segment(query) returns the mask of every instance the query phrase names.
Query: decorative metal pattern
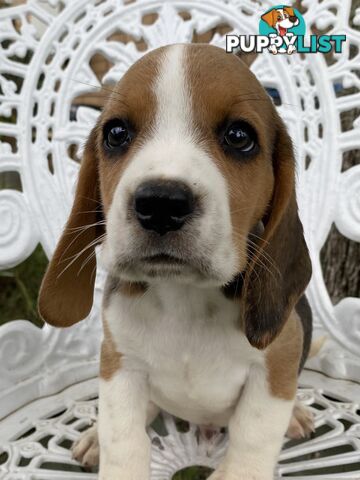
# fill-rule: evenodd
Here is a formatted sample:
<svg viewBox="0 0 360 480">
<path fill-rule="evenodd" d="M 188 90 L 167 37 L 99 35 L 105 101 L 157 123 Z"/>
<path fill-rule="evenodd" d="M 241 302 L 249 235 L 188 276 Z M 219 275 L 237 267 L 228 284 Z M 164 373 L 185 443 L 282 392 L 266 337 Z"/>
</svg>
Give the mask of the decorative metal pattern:
<svg viewBox="0 0 360 480">
<path fill-rule="evenodd" d="M 4 480 L 16 480 L 23 479 L 44 480 L 49 478 L 78 480 L 95 479 L 97 473 L 87 471 L 71 459 L 70 449 L 72 444 L 84 430 L 93 424 L 97 415 L 97 382 L 92 380 L 68 389 L 57 396 L 36 402 L 23 409 L 5 422 L 11 441 L 1 442 L 0 451 L 0 478 Z M 300 388 L 297 397 L 310 407 L 315 416 L 315 431 L 309 440 L 285 440 L 276 473 L 276 479 L 294 477 L 304 479 L 345 479 L 360 480 L 360 403 L 354 403 L 328 388 Z M 152 480 L 171 480 L 175 473 L 190 466 L 197 465 L 215 468 L 224 454 L 227 442 L 227 434 L 220 432 L 209 441 L 200 435 L 196 426 L 183 422 L 179 423 L 173 417 L 163 414 L 162 419 L 155 422 L 149 432 L 152 442 Z M 332 388 L 338 392 L 342 386 L 334 382 Z"/>
</svg>

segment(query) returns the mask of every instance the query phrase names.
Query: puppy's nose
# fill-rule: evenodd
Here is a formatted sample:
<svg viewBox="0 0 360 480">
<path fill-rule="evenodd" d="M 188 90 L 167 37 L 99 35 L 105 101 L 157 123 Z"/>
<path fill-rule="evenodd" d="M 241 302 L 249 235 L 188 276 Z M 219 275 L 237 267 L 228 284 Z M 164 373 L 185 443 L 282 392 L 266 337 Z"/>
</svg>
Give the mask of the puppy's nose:
<svg viewBox="0 0 360 480">
<path fill-rule="evenodd" d="M 177 181 L 154 181 L 143 182 L 137 189 L 134 198 L 135 202 L 134 205 L 137 218 L 139 222 L 144 229 L 151 230 L 163 235 L 170 231 L 175 231 L 181 228 L 194 210 L 194 197 L 189 187 L 184 183 Z"/>
<path fill-rule="evenodd" d="M 289 19 L 291 22 L 292 23 L 296 23 L 298 21 L 298 17 L 296 16 L 290 16 Z"/>
</svg>

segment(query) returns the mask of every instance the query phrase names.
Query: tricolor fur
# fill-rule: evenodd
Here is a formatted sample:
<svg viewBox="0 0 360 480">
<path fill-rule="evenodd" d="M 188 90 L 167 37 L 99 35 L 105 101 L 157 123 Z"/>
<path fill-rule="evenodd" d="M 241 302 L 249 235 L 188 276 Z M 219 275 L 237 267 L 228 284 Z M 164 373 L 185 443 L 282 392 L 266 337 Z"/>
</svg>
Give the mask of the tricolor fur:
<svg viewBox="0 0 360 480">
<path fill-rule="evenodd" d="M 226 457 L 211 478 L 225 480 L 270 480 L 293 409 L 298 373 L 307 355 L 311 331 L 309 307 L 302 295 L 311 275 L 311 266 L 298 215 L 294 187 L 294 158 L 290 139 L 270 99 L 248 67 L 236 57 L 210 45 L 175 45 L 153 51 L 132 66 L 115 88 L 87 142 L 73 208 L 67 225 L 46 274 L 40 294 L 39 309 L 44 319 L 54 326 L 69 326 L 89 314 L 92 303 L 95 256 L 89 256 L 98 242 L 102 242 L 102 262 L 108 273 L 103 305 L 104 337 L 101 356 L 99 418 L 100 480 L 144 480 L 149 477 L 150 445 L 145 428 L 160 408 L 199 425 L 229 426 L 230 442 Z M 190 191 L 194 200 L 194 212 L 180 229 L 161 235 L 142 227 L 134 212 L 134 196 L 139 187 L 149 182 L 179 182 Z M 219 139 L 229 123 L 239 120 L 246 122 L 256 131 L 258 147 L 253 156 L 236 158 L 223 148 Z M 123 154 L 111 154 L 103 148 L 106 125 L 115 119 L 125 119 L 133 128 L 133 140 Z M 96 429 L 76 446 L 82 459 L 90 447 L 97 448 Z M 300 415 L 295 415 L 290 426 L 296 430 Z"/>
</svg>

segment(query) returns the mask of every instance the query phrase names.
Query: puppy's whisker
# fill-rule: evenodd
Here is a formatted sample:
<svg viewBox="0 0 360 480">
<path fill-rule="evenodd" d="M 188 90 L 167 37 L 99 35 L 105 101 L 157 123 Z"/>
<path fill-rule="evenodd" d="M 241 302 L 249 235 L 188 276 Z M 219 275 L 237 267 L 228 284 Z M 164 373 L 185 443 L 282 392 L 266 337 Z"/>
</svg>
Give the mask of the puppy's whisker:
<svg viewBox="0 0 360 480">
<path fill-rule="evenodd" d="M 90 253 L 86 259 L 85 259 L 77 273 L 77 276 L 79 276 L 81 272 L 90 261 L 95 257 L 96 257 L 96 252 L 94 247 L 94 250 L 90 252 Z M 96 248 L 96 245 L 95 246 Z"/>
<path fill-rule="evenodd" d="M 96 256 L 95 249 L 94 250 L 90 252 L 90 253 L 84 261 L 79 269 L 77 273 L 77 276 L 79 276 L 81 272 L 89 262 L 90 261 Z"/>
<path fill-rule="evenodd" d="M 240 208 L 232 210 L 231 214 L 232 212 L 232 214 L 241 213 L 249 210 L 249 208 L 247 207 L 244 207 Z"/>
<path fill-rule="evenodd" d="M 248 235 L 257 239 L 258 239 L 267 244 L 271 243 L 270 242 L 266 240 L 262 237 L 255 234 L 251 232 L 250 231 Z"/>
<path fill-rule="evenodd" d="M 258 255 L 256 258 L 255 263 L 255 265 L 258 265 L 270 274 L 274 280 L 275 281 L 277 281 L 277 279 L 275 275 L 275 273 L 278 273 L 280 276 L 280 273 L 276 267 L 272 265 L 268 266 L 264 262 L 263 260 L 267 260 L 259 254 L 259 252 L 255 252 L 253 253 L 258 253 Z M 256 269 L 253 269 L 253 272 L 256 273 Z M 275 272 L 273 270 L 274 268 Z"/>
<path fill-rule="evenodd" d="M 59 263 L 62 262 L 62 259 L 64 255 L 74 243 L 81 235 L 83 233 L 89 228 L 85 227 L 84 230 L 82 227 L 79 233 L 72 239 L 62 253 L 61 257 L 60 255 Z M 64 233 L 64 235 L 67 235 L 67 230 L 69 229 L 66 229 Z M 69 234 L 73 234 L 73 232 L 69 232 Z M 99 222 L 97 223 L 100 225 L 101 225 Z M 101 220 L 100 222 L 102 222 Z M 76 226 L 75 228 L 77 228 Z"/>
<path fill-rule="evenodd" d="M 256 243 L 242 233 L 235 230 L 234 232 L 236 236 L 242 240 L 246 240 L 247 243 L 253 246 L 254 249 L 260 254 L 261 254 L 266 257 L 268 261 L 273 263 L 274 261 L 270 255 L 262 248 Z M 259 240 L 263 241 L 265 245 L 269 244 L 269 242 L 261 237 L 255 235 Z M 251 236 L 251 233 L 247 234 Z"/>
<path fill-rule="evenodd" d="M 96 203 L 102 207 L 103 207 L 103 205 L 101 201 L 95 198 L 93 198 L 81 195 L 78 195 L 78 198 L 80 198 L 91 201 L 95 203 Z"/>
<path fill-rule="evenodd" d="M 258 256 L 255 261 L 255 265 L 257 263 L 263 268 L 276 280 L 275 273 L 281 277 L 281 274 L 273 259 L 263 250 L 256 244 L 247 238 L 242 234 L 238 232 L 234 232 L 237 238 L 247 242 L 248 248 L 251 251 L 249 252 Z"/>
<path fill-rule="evenodd" d="M 274 280 L 276 280 L 275 276 L 275 272 L 278 276 L 281 276 L 281 273 L 271 257 L 267 256 L 267 254 L 263 251 L 256 248 L 252 245 L 249 245 L 249 248 L 256 258 L 254 263 L 258 263 L 267 271 L 273 276 Z"/>
<path fill-rule="evenodd" d="M 97 246 L 95 245 L 100 244 L 105 235 L 105 234 L 97 238 L 96 238 L 85 247 L 79 252 L 73 256 L 66 259 L 61 262 L 62 263 L 67 260 L 73 259 L 66 265 L 66 267 L 58 274 L 57 279 L 70 267 L 74 264 L 79 257 L 87 250 L 92 247 Z"/>
<path fill-rule="evenodd" d="M 64 233 L 68 235 L 74 232 L 83 231 L 87 230 L 92 227 L 105 225 L 106 224 L 105 221 L 101 221 L 93 223 L 77 227 L 68 227 L 66 232 Z"/>
</svg>

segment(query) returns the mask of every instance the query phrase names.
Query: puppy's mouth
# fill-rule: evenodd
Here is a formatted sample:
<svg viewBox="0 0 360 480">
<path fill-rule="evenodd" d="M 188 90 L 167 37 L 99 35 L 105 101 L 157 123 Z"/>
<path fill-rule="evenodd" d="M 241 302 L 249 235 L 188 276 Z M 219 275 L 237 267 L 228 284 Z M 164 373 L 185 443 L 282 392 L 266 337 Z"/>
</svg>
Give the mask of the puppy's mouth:
<svg viewBox="0 0 360 480">
<path fill-rule="evenodd" d="M 187 273 L 192 268 L 191 264 L 183 258 L 176 256 L 172 254 L 164 253 L 158 253 L 139 258 L 137 263 L 141 271 L 148 275 L 152 278 L 158 277 L 159 278 L 164 277 L 168 278 L 174 276 L 178 277 L 183 275 Z"/>
<path fill-rule="evenodd" d="M 157 279 L 176 279 L 181 282 L 194 281 L 213 281 L 216 277 L 207 259 L 194 257 L 188 253 L 181 254 L 169 252 L 158 252 L 149 252 L 144 255 L 132 255 L 117 262 L 115 268 L 112 268 L 112 274 L 121 278 L 127 281 L 139 281 L 150 282 Z"/>
<path fill-rule="evenodd" d="M 178 266 L 185 265 L 186 263 L 184 259 L 171 255 L 162 253 L 160 254 L 152 255 L 150 256 L 146 256 L 140 260 L 146 264 L 153 265 L 166 265 L 173 266 L 171 265 Z"/>
</svg>

